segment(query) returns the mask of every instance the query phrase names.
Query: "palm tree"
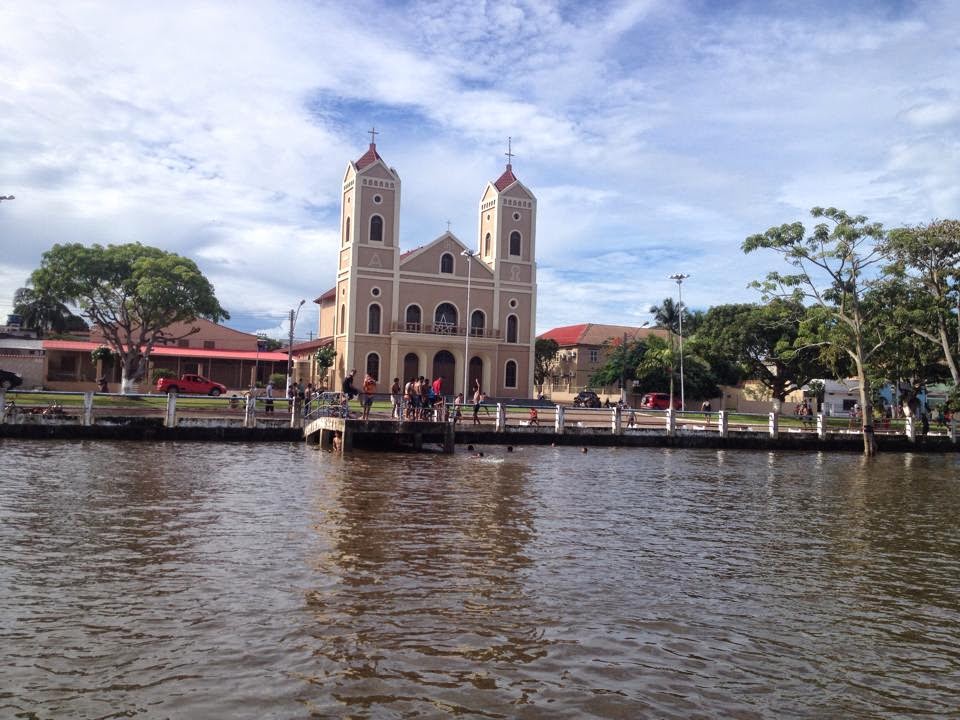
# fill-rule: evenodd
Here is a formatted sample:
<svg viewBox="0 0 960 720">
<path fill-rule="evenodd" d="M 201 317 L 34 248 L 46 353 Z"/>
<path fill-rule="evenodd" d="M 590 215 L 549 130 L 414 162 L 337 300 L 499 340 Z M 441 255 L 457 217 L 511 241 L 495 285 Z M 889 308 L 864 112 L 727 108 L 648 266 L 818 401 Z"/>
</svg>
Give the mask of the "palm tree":
<svg viewBox="0 0 960 720">
<path fill-rule="evenodd" d="M 668 329 L 675 334 L 679 334 L 680 328 L 680 314 L 686 310 L 685 305 L 675 302 L 672 298 L 666 297 L 659 306 L 651 306 L 649 312 L 654 315 L 654 320 L 657 326 Z"/>
<path fill-rule="evenodd" d="M 21 316 L 22 326 L 29 329 L 35 329 L 40 336 L 52 332 L 56 334 L 78 329 L 80 325 L 86 327 L 82 320 L 73 314 L 65 304 L 54 298 L 42 295 L 32 288 L 22 287 L 15 291 L 14 298 L 14 313 Z"/>
</svg>

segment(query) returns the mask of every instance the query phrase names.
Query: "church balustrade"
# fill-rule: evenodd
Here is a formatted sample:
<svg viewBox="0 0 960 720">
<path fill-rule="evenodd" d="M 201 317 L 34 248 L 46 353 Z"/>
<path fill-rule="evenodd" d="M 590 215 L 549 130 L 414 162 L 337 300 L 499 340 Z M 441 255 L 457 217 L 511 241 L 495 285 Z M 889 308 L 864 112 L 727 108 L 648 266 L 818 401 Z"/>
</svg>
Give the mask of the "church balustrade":
<svg viewBox="0 0 960 720">
<path fill-rule="evenodd" d="M 391 326 L 391 332 L 400 332 L 422 334 L 456 336 L 465 337 L 467 327 L 449 324 L 433 324 L 394 322 Z M 489 329 L 471 328 L 470 337 L 480 339 L 502 339 L 502 334 L 499 330 Z"/>
</svg>

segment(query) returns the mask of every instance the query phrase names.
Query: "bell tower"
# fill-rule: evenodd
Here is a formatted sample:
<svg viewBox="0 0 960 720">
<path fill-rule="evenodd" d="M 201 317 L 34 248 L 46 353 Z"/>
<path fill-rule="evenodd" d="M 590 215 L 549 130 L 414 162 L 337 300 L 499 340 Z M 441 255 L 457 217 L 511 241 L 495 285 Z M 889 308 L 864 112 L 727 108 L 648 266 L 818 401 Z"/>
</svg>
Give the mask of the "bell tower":
<svg viewBox="0 0 960 720">
<path fill-rule="evenodd" d="M 367 151 L 357 160 L 348 164 L 343 178 L 340 223 L 340 238 L 334 322 L 334 343 L 337 354 L 335 376 L 339 382 L 348 371 L 355 368 L 361 375 L 366 371 L 369 354 L 379 352 L 382 338 L 389 337 L 389 329 L 395 314 L 399 267 L 399 224 L 401 181 L 396 170 L 388 166 L 378 152 L 375 140 L 378 132 L 373 128 L 369 131 L 371 138 Z"/>
<path fill-rule="evenodd" d="M 488 182 L 480 201 L 479 220 L 478 258 L 492 269 L 494 277 L 494 312 L 502 343 L 500 351 L 503 356 L 517 357 L 516 370 L 527 376 L 527 387 L 533 388 L 536 299 L 536 272 L 535 253 L 537 198 L 514 174 L 513 165 L 512 138 L 508 138 L 507 160 L 505 171 L 494 181 Z"/>
</svg>

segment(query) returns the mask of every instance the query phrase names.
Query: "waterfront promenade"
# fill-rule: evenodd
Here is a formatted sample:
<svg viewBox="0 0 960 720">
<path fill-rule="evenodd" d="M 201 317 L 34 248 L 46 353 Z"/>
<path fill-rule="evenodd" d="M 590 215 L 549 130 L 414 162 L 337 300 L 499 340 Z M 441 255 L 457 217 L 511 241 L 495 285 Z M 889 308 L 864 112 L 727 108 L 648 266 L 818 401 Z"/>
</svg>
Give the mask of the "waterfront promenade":
<svg viewBox="0 0 960 720">
<path fill-rule="evenodd" d="M 396 421 L 383 406 L 376 408 L 369 421 L 329 416 L 317 406 L 305 414 L 284 399 L 275 399 L 272 413 L 267 411 L 261 397 L 248 401 L 234 397 L 186 397 L 151 395 L 126 396 L 95 393 L 58 393 L 0 392 L 0 437 L 41 438 L 107 438 L 140 440 L 311 441 L 329 447 L 336 432 L 344 438 L 343 448 L 452 452 L 457 445 L 473 444 L 778 449 L 818 451 L 861 451 L 862 435 L 846 418 L 815 417 L 806 423 L 790 415 L 736 415 L 720 411 L 715 413 L 573 408 L 539 405 L 536 425 L 530 422 L 530 406 L 505 402 L 483 405 L 475 425 L 468 411 L 460 422 Z M 909 420 L 876 428 L 880 451 L 957 452 L 956 423 L 931 428 L 925 436 L 918 424 Z"/>
</svg>

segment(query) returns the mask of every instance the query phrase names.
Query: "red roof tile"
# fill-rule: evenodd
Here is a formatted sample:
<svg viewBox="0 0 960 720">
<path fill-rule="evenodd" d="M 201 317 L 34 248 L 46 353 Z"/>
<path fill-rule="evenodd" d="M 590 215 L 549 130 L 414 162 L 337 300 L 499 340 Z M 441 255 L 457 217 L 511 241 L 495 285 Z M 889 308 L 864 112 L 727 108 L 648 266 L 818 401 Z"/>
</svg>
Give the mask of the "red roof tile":
<svg viewBox="0 0 960 720">
<path fill-rule="evenodd" d="M 494 184 L 498 191 L 502 191 L 517 181 L 517 179 L 513 173 L 511 164 L 507 164 L 506 169 L 502 175 L 494 182 Z"/>
<path fill-rule="evenodd" d="M 262 361 L 286 361 L 287 357 L 286 351 L 265 351 L 225 350 L 175 347 L 169 346 L 163 346 L 152 349 L 151 357 L 185 357 L 236 360 L 244 359 L 253 360 L 258 359 Z M 101 345 L 102 343 L 78 341 L 44 340 L 43 344 L 44 350 L 85 351 L 89 352 Z"/>
<path fill-rule="evenodd" d="M 382 160 L 376 150 L 376 144 L 371 143 L 367 152 L 356 161 L 357 170 L 361 170 L 372 164 L 378 160 Z"/>
<path fill-rule="evenodd" d="M 550 339 L 554 340 L 561 346 L 576 345 L 589 324 L 577 324 L 579 325 L 566 326 L 552 329 L 539 336 L 539 339 Z"/>
<path fill-rule="evenodd" d="M 332 287 L 332 288 L 325 292 L 314 301 L 315 303 L 319 304 L 326 300 L 334 299 L 336 295 L 336 286 Z"/>
</svg>

